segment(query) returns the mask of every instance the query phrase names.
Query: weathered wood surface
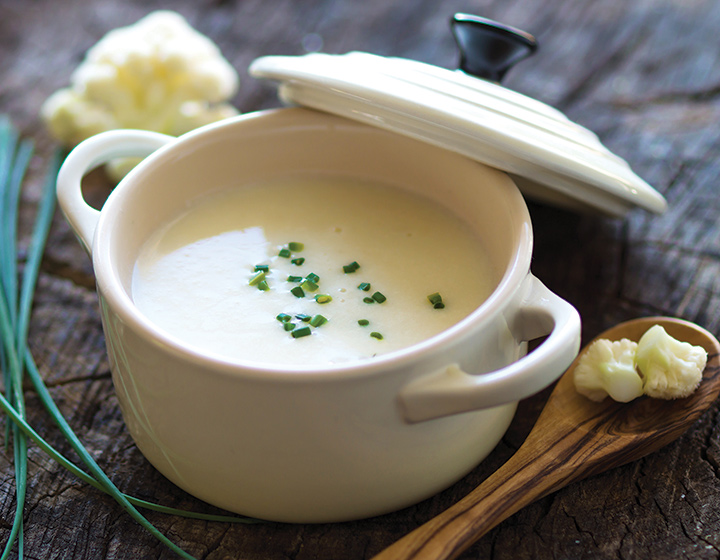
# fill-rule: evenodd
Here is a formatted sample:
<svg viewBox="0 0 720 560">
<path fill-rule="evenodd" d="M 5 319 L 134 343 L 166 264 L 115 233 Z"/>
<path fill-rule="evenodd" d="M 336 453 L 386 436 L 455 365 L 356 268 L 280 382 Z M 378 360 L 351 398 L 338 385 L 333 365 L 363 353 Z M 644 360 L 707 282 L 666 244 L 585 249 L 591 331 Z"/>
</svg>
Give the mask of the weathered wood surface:
<svg viewBox="0 0 720 560">
<path fill-rule="evenodd" d="M 37 117 L 41 103 L 52 91 L 64 85 L 85 51 L 109 29 L 134 22 L 157 6 L 178 9 L 198 29 L 213 38 L 244 79 L 235 103 L 244 112 L 277 105 L 275 92 L 244 75 L 250 60 L 265 54 L 302 54 L 304 38 L 321 37 L 326 52 L 357 50 L 408 57 L 448 67 L 456 65 L 456 51 L 446 21 L 455 11 L 471 11 L 534 32 L 542 45 L 538 54 L 509 73 L 506 85 L 554 105 L 599 134 L 603 141 L 668 198 L 670 210 L 660 218 L 637 210 L 624 220 L 579 215 L 530 203 L 536 236 L 533 270 L 550 288 L 573 303 L 583 315 L 585 341 L 620 320 L 651 314 L 675 315 L 697 322 L 716 334 L 720 332 L 720 203 L 718 188 L 720 144 L 720 4 L 714 0 L 575 1 L 571 0 L 413 2 L 306 0 L 123 2 L 119 0 L 0 0 L 0 112 L 10 113 L 25 135 L 36 140 L 39 150 L 23 194 L 23 243 L 26 239 L 45 164 L 53 146 Z M 720 554 L 720 433 L 716 406 L 677 442 L 643 460 L 572 485 L 529 506 L 489 533 L 461 558 L 717 558 Z M 143 459 L 126 432 L 111 385 L 89 262 L 58 212 L 43 266 L 31 328 L 31 347 L 63 413 L 102 466 L 121 489 L 136 496 L 187 509 L 215 511 L 170 484 Z M 460 482 L 425 502 L 393 514 L 352 523 L 317 525 L 226 525 L 148 514 L 157 527 L 196 557 L 208 559 L 367 559 L 459 499 L 504 462 L 523 441 L 543 404 L 546 393 L 524 401 L 510 430 L 491 456 Z M 174 557 L 108 498 L 69 475 L 34 446 L 30 448 L 29 487 L 25 525 L 26 558 L 90 560 Z M 8 535 L 14 509 L 12 453 L 0 450 L 0 541 Z M 30 390 L 27 394 L 30 423 L 50 442 L 74 457 Z M 88 196 L 100 204 L 110 188 L 98 174 L 88 181 Z"/>
</svg>

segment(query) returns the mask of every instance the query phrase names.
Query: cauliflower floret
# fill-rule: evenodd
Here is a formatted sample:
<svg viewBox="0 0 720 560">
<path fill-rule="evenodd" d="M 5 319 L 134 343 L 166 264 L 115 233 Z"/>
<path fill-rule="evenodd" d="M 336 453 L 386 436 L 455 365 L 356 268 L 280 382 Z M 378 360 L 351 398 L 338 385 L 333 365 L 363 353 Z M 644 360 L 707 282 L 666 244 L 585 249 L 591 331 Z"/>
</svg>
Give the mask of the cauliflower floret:
<svg viewBox="0 0 720 560">
<path fill-rule="evenodd" d="M 239 81 L 237 72 L 222 56 L 217 46 L 209 39 L 192 28 L 182 16 L 175 12 L 163 10 L 151 13 L 133 25 L 111 31 L 88 51 L 84 60 L 72 75 L 70 87 L 59 90 L 48 98 L 41 109 L 41 114 L 51 134 L 63 145 L 70 147 L 99 132 L 119 128 L 145 129 L 176 136 L 198 127 L 237 114 L 237 110 L 226 102 L 237 92 Z"/>
<path fill-rule="evenodd" d="M 636 355 L 636 363 L 644 379 L 644 391 L 648 396 L 664 399 L 682 398 L 690 395 L 696 389 L 702 378 L 702 374 L 707 362 L 707 353 L 702 347 L 679 341 L 668 334 L 662 326 L 656 324 L 642 336 L 638 344 Z"/>
<path fill-rule="evenodd" d="M 574 383 L 578 392 L 597 402 L 601 401 L 608 395 L 615 400 L 621 402 L 628 402 L 642 395 L 643 391 L 643 383 L 635 367 L 635 353 L 637 344 L 627 339 L 623 339 L 619 341 L 611 341 L 607 339 L 599 339 L 590 345 L 580 358 L 574 372 Z"/>
</svg>

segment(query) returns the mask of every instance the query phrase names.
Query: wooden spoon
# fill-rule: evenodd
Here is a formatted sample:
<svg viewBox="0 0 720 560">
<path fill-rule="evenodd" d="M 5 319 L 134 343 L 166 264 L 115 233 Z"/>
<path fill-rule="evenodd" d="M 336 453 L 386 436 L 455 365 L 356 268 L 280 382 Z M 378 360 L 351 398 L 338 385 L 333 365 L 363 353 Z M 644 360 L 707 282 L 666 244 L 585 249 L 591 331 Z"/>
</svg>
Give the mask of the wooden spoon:
<svg viewBox="0 0 720 560">
<path fill-rule="evenodd" d="M 711 333 L 692 323 L 678 319 L 659 317 L 649 317 L 621 323 L 598 336 L 616 341 L 624 337 L 636 341 L 653 325 L 660 324 L 676 339 L 701 346 L 708 352 L 708 361 L 699 388 L 688 398 L 669 401 L 641 397 L 629 403 L 618 403 L 608 398 L 598 404 L 577 393 L 574 386 L 573 373 L 577 359 L 558 382 L 533 429 L 521 447 L 504 465 L 458 503 L 415 530 L 376 556 L 373 560 L 439 560 L 456 558 L 487 532 L 526 505 L 573 482 L 638 459 L 661 448 L 684 433 L 715 400 L 720 392 L 720 343 Z"/>
</svg>

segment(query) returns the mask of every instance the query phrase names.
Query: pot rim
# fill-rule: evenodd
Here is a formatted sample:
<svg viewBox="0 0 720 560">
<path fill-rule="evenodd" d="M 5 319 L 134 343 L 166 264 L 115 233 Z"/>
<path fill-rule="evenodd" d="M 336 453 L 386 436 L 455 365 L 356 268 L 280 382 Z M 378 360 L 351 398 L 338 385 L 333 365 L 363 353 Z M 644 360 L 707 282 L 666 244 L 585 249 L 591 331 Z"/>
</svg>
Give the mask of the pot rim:
<svg viewBox="0 0 720 560">
<path fill-rule="evenodd" d="M 486 300 L 467 316 L 447 329 L 419 343 L 368 359 L 329 365 L 287 365 L 277 366 L 260 362 L 234 360 L 209 352 L 204 352 L 187 345 L 180 339 L 158 327 L 136 307 L 112 264 L 113 257 L 109 253 L 109 241 L 116 213 L 122 205 L 125 190 L 122 186 L 149 167 L 156 167 L 168 163 L 187 143 L 214 133 L 218 129 L 241 125 L 244 121 L 282 112 L 313 111 L 308 109 L 280 108 L 244 114 L 193 130 L 154 152 L 137 165 L 109 196 L 100 212 L 92 244 L 92 260 L 98 293 L 112 311 L 137 334 L 157 342 L 158 348 L 194 365 L 211 368 L 214 372 L 229 376 L 288 382 L 325 382 L 384 374 L 407 366 L 414 362 L 426 361 L 449 345 L 456 344 L 481 329 L 502 313 L 529 274 L 533 245 L 533 232 L 528 208 L 520 191 L 514 183 L 507 191 L 508 205 L 511 214 L 516 217 L 516 231 L 509 233 L 516 236 L 513 253 L 497 286 Z M 389 132 L 349 120 L 347 125 L 384 134 Z"/>
</svg>

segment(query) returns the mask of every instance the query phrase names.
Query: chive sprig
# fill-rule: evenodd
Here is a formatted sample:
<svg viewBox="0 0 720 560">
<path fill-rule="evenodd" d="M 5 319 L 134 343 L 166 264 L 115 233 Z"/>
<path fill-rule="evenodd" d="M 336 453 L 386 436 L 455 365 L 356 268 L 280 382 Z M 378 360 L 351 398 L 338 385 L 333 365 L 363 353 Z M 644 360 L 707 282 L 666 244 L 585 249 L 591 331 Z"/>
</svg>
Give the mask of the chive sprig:
<svg viewBox="0 0 720 560">
<path fill-rule="evenodd" d="M 19 286 L 17 234 L 20 192 L 34 150 L 32 142 L 20 139 L 17 131 L 7 116 L 0 115 L 0 278 L 0 338 L 2 343 L 3 371 L 6 394 L 0 394 L 0 409 L 10 421 L 5 426 L 14 436 L 5 440 L 13 447 L 16 495 L 15 512 L 11 528 L 1 557 L 7 558 L 14 547 L 23 550 L 23 512 L 28 492 L 27 481 L 27 448 L 31 441 L 61 466 L 87 484 L 110 495 L 134 519 L 157 539 L 180 556 L 189 560 L 194 558 L 165 536 L 139 512 L 138 507 L 163 513 L 209 521 L 257 523 L 262 521 L 243 517 L 205 514 L 176 509 L 137 498 L 121 492 L 100 467 L 81 442 L 60 411 L 47 388 L 27 343 L 30 319 L 40 265 L 55 209 L 55 184 L 62 157 L 61 151 L 54 151 L 49 160 Z M 67 442 L 85 466 L 88 472 L 77 466 L 46 441 L 27 421 L 22 384 L 26 375 L 39 399 Z"/>
</svg>

